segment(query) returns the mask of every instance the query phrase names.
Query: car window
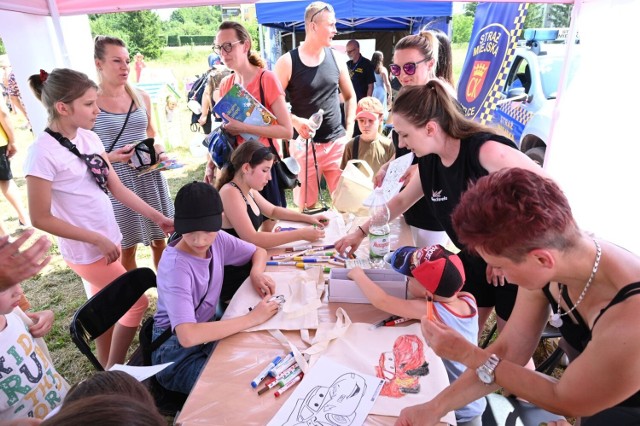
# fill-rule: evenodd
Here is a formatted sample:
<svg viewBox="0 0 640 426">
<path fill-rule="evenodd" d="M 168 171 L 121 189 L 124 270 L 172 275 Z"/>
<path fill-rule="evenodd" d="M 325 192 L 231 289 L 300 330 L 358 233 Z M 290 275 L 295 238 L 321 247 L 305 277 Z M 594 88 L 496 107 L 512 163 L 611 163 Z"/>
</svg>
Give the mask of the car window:
<svg viewBox="0 0 640 426">
<path fill-rule="evenodd" d="M 564 57 L 539 56 L 538 60 L 540 72 L 541 85 L 544 94 L 547 99 L 555 99 L 557 94 L 558 86 L 564 62 Z"/>
</svg>

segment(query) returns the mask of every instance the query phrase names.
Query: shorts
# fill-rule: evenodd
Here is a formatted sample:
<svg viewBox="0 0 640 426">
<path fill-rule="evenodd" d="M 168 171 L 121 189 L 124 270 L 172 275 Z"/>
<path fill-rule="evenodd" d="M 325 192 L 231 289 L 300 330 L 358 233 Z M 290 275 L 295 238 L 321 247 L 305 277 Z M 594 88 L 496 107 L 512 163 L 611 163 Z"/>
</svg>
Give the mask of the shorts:
<svg viewBox="0 0 640 426">
<path fill-rule="evenodd" d="M 217 341 L 185 348 L 180 345 L 177 335 L 173 334 L 170 338 L 161 345 L 152 355 L 152 364 L 156 365 L 164 363 L 173 362 L 174 363 L 156 374 L 156 378 L 163 387 L 171 391 L 189 394 L 196 382 L 210 355 L 217 343 Z M 154 325 L 153 332 L 153 340 L 159 337 L 165 330 Z"/>
<path fill-rule="evenodd" d="M 0 181 L 8 181 L 13 179 L 13 177 L 10 166 L 10 161 L 6 154 L 7 152 L 7 145 L 0 147 Z"/>
<path fill-rule="evenodd" d="M 518 288 L 517 285 L 507 283 L 503 286 L 495 287 L 487 282 L 486 275 L 486 271 L 487 263 L 480 257 L 476 255 L 472 255 L 465 251 L 461 251 L 458 255 L 462 261 L 465 271 L 465 283 L 462 290 L 470 293 L 475 297 L 478 307 L 488 308 L 489 307 L 495 307 L 496 315 L 500 318 L 504 320 L 508 319 L 515 303 Z"/>
</svg>

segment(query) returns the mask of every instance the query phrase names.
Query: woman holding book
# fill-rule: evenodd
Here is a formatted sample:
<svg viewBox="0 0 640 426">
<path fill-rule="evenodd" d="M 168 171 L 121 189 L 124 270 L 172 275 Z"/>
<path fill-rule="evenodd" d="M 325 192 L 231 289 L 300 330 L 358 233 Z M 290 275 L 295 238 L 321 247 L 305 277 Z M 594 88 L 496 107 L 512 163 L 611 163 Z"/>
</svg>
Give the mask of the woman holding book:
<svg viewBox="0 0 640 426">
<path fill-rule="evenodd" d="M 291 139 L 293 135 L 293 129 L 288 109 L 286 105 L 284 92 L 278 79 L 274 73 L 265 69 L 265 62 L 256 52 L 251 50 L 251 38 L 247 30 L 238 22 L 224 21 L 219 27 L 213 48 L 221 57 L 224 64 L 235 73 L 223 79 L 220 85 L 220 96 L 224 96 L 234 84 L 239 84 L 265 106 L 276 118 L 277 122 L 268 126 L 259 126 L 247 124 L 223 114 L 224 128 L 230 133 L 237 136 L 238 144 L 242 144 L 244 140 L 239 133 L 255 135 L 257 139 L 265 146 L 277 152 L 281 157 L 278 139 Z M 264 189 L 260 191 L 263 197 L 276 206 L 286 207 L 286 200 L 284 194 L 284 189 L 279 187 L 274 170 L 271 170 L 271 179 Z M 210 160 L 207 167 L 212 168 L 214 163 Z M 273 228 L 274 222 L 270 221 L 268 228 Z"/>
</svg>

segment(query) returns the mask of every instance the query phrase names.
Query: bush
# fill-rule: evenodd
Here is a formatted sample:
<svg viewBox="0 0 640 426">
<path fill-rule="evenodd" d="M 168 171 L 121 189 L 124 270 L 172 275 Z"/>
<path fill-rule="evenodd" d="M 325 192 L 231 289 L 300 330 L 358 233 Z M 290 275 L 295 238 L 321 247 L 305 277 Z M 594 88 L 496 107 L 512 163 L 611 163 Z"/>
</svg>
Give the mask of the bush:
<svg viewBox="0 0 640 426">
<path fill-rule="evenodd" d="M 453 15 L 453 32 L 452 43 L 468 43 L 472 32 L 474 20 L 474 16 L 458 15 Z"/>
<path fill-rule="evenodd" d="M 211 45 L 215 35 L 169 35 L 167 38 L 167 46 L 174 47 L 186 45 L 202 46 L 206 46 Z"/>
</svg>

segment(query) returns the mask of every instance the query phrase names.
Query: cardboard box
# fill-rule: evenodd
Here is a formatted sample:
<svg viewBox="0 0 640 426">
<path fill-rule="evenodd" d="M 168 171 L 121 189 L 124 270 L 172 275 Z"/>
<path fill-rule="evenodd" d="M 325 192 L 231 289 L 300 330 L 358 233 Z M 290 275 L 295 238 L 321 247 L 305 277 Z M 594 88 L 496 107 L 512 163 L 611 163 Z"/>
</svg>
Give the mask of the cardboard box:
<svg viewBox="0 0 640 426">
<path fill-rule="evenodd" d="M 370 302 L 362 292 L 356 283 L 347 277 L 348 269 L 333 268 L 330 273 L 329 282 L 329 302 L 365 303 L 370 304 Z M 393 296 L 404 299 L 408 298 L 407 277 L 390 269 L 364 269 L 365 273 L 370 279 L 378 284 L 384 291 Z"/>
</svg>

